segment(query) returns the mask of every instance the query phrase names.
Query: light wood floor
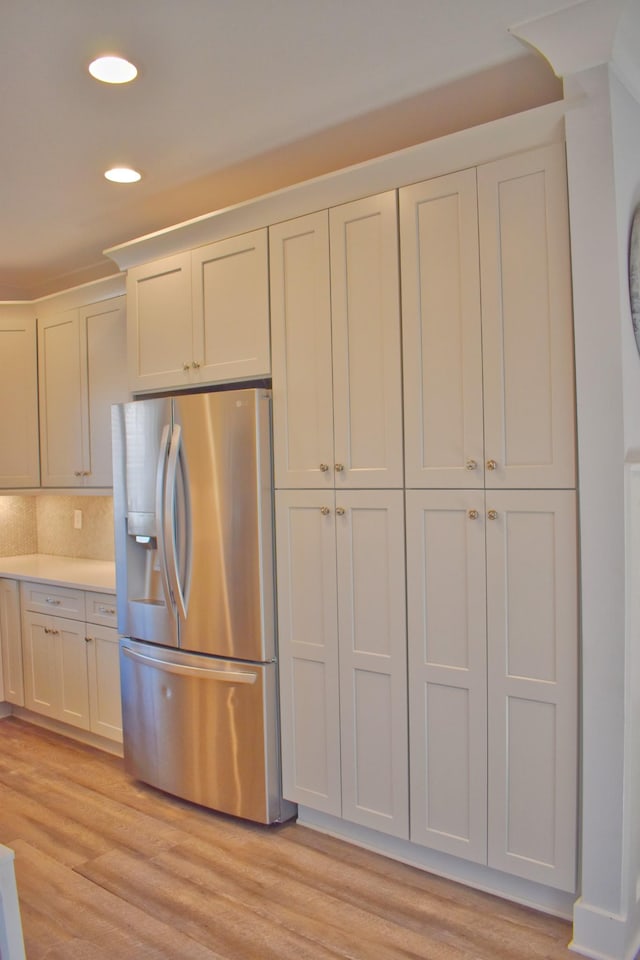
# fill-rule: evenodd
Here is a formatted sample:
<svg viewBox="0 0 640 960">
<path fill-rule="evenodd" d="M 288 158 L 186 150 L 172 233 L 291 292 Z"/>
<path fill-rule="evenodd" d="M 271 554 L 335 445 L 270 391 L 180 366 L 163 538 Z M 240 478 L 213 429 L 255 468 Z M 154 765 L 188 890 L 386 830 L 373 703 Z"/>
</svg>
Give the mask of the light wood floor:
<svg viewBox="0 0 640 960">
<path fill-rule="evenodd" d="M 435 877 L 293 824 L 270 828 L 248 824 L 169 798 L 126 777 L 120 760 L 10 717 L 0 721 L 0 842 L 14 849 L 27 960 L 179 960 L 501 960 L 566 960 L 576 957 L 565 948 L 572 932 L 569 924 Z"/>
</svg>

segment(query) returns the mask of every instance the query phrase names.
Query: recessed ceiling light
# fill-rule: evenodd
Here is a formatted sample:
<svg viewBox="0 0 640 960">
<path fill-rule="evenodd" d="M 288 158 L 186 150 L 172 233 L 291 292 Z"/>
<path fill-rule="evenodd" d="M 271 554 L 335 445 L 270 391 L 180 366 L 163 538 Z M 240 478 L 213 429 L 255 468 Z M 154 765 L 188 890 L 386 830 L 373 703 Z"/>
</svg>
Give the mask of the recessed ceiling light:
<svg viewBox="0 0 640 960">
<path fill-rule="evenodd" d="M 88 68 L 91 75 L 102 82 L 116 84 L 131 82 L 137 75 L 137 69 L 135 65 L 122 58 L 115 56 L 109 55 L 100 57 L 93 61 Z"/>
<path fill-rule="evenodd" d="M 137 171 L 131 168 L 125 167 L 116 167 L 108 170 L 104 173 L 105 178 L 113 182 L 122 183 L 131 183 L 139 181 L 141 178 L 141 174 Z"/>
</svg>

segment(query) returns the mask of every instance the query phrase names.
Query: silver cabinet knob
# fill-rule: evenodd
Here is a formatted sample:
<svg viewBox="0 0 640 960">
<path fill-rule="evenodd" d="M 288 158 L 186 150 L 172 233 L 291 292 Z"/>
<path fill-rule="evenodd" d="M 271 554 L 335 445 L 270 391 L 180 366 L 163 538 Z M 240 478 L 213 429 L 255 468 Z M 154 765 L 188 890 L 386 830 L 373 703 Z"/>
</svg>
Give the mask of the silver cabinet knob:
<svg viewBox="0 0 640 960">
<path fill-rule="evenodd" d="M 199 362 L 194 360 L 193 362 L 192 360 L 191 367 L 194 369 L 198 369 L 200 368 L 200 364 Z"/>
<path fill-rule="evenodd" d="M 492 509 L 493 510 L 489 510 L 487 515 L 489 520 L 496 520 L 498 516 L 498 515 L 497 511 Z"/>
<path fill-rule="evenodd" d="M 319 467 L 320 471 L 324 473 L 328 471 L 329 469 L 328 464 L 324 463 L 320 463 Z"/>
<path fill-rule="evenodd" d="M 470 509 L 468 512 L 468 518 L 472 520 L 476 520 L 478 518 L 479 514 L 478 510 L 474 509 Z"/>
<path fill-rule="evenodd" d="M 83 476 L 83 472 L 79 470 L 75 470 L 74 472 L 74 476 L 78 477 L 82 477 Z"/>
<path fill-rule="evenodd" d="M 93 638 L 90 636 L 85 636 L 85 642 L 88 643 L 92 642 Z"/>
<path fill-rule="evenodd" d="M 473 459 L 468 459 L 466 462 L 466 470 L 471 471 L 476 470 L 477 468 L 477 461 Z"/>
<path fill-rule="evenodd" d="M 337 507 L 336 510 L 336 514 L 339 516 L 343 516 L 346 512 L 344 507 Z"/>
<path fill-rule="evenodd" d="M 345 469 L 344 468 L 343 464 L 339 463 L 337 463 L 336 462 L 335 467 L 336 472 L 341 472 Z"/>
<path fill-rule="evenodd" d="M 330 512 L 330 508 L 326 506 L 322 506 L 320 509 L 321 514 L 324 516 L 328 515 Z"/>
<path fill-rule="evenodd" d="M 185 372 L 190 370 L 191 366 L 191 364 L 187 361 L 188 362 L 183 362 L 183 366 L 182 364 L 183 369 Z"/>
<path fill-rule="evenodd" d="M 487 469 L 491 471 L 495 471 L 497 468 L 497 463 L 494 459 L 489 459 L 487 462 Z"/>
</svg>

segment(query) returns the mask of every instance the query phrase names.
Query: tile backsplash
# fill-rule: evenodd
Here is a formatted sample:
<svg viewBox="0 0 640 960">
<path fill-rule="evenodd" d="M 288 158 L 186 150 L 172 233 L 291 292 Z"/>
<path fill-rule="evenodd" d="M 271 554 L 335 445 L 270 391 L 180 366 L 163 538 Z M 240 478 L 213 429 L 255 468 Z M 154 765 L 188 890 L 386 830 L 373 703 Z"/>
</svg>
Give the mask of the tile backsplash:
<svg viewBox="0 0 640 960">
<path fill-rule="evenodd" d="M 37 552 L 37 541 L 36 498 L 29 496 L 0 496 L 0 556 L 14 556 L 24 554 L 31 554 Z"/>
<path fill-rule="evenodd" d="M 0 497 L 0 556 L 12 556 L 31 553 L 39 553 L 80 558 L 103 560 L 114 560 L 113 529 L 113 506 L 111 496 L 59 495 L 48 495 Z M 76 510 L 81 512 L 82 529 L 74 529 L 74 514 Z"/>
</svg>

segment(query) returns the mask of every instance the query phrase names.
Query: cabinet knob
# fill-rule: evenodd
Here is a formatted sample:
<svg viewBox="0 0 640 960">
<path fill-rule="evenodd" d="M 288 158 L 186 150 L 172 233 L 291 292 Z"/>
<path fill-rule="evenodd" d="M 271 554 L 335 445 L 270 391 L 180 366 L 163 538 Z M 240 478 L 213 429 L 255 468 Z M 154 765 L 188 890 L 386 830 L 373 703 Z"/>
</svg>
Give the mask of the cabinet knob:
<svg viewBox="0 0 640 960">
<path fill-rule="evenodd" d="M 79 470 L 75 470 L 74 472 L 74 476 L 79 477 L 83 476 L 83 472 Z"/>
<path fill-rule="evenodd" d="M 498 515 L 497 511 L 492 509 L 493 510 L 489 510 L 487 515 L 489 520 L 496 520 L 498 516 Z"/>
<path fill-rule="evenodd" d="M 336 514 L 339 516 L 343 516 L 346 512 L 344 507 L 340 506 L 336 508 Z"/>
<path fill-rule="evenodd" d="M 344 465 L 340 463 L 336 463 L 335 466 L 336 473 L 337 472 L 342 472 L 344 469 Z"/>
<path fill-rule="evenodd" d="M 473 459 L 468 459 L 466 462 L 466 470 L 471 471 L 476 470 L 477 468 L 477 461 Z"/>
<path fill-rule="evenodd" d="M 320 509 L 321 514 L 324 516 L 328 515 L 330 512 L 330 508 L 326 506 L 322 506 Z"/>
<path fill-rule="evenodd" d="M 468 512 L 468 518 L 472 520 L 476 520 L 478 518 L 479 514 L 478 510 L 474 509 L 470 509 Z"/>
<path fill-rule="evenodd" d="M 200 368 L 200 364 L 199 362 L 194 360 L 193 362 L 192 360 L 191 367 L 194 369 L 198 369 Z"/>
<path fill-rule="evenodd" d="M 84 638 L 86 643 L 89 643 L 94 639 L 90 636 L 85 636 L 85 638 Z"/>
<path fill-rule="evenodd" d="M 191 364 L 188 362 L 183 362 L 183 366 L 182 364 L 183 369 L 185 372 L 190 370 L 191 368 Z"/>
<path fill-rule="evenodd" d="M 487 469 L 491 471 L 495 471 L 497 468 L 497 463 L 494 459 L 489 459 L 487 462 Z"/>
<path fill-rule="evenodd" d="M 320 463 L 319 467 L 320 471 L 324 473 L 328 471 L 329 468 L 327 463 Z"/>
</svg>

